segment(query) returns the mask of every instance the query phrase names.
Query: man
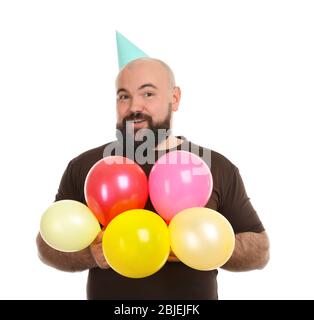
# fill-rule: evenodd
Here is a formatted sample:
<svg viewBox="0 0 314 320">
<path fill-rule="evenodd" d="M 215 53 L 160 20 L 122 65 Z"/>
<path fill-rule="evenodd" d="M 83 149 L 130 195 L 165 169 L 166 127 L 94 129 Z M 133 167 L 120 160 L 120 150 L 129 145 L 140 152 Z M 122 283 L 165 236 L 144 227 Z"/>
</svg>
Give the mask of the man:
<svg viewBox="0 0 314 320">
<path fill-rule="evenodd" d="M 153 150 L 156 156 L 174 149 L 193 151 L 198 150 L 201 156 L 211 168 L 214 188 L 206 207 L 214 209 L 222 214 L 229 220 L 236 234 L 235 249 L 230 259 L 222 268 L 232 271 L 244 271 L 263 268 L 267 264 L 269 257 L 269 241 L 262 224 L 253 208 L 247 195 L 238 169 L 227 159 L 216 152 L 197 146 L 183 138 L 173 136 L 170 131 L 172 115 L 178 108 L 180 100 L 180 89 L 175 85 L 175 81 L 172 71 L 164 62 L 149 58 L 142 58 L 132 61 L 121 70 L 116 80 L 117 92 L 117 119 L 118 139 L 113 145 L 118 146 L 123 144 L 123 156 L 130 152 L 130 148 L 126 147 L 132 142 L 133 151 L 145 143 L 149 152 Z M 43 262 L 58 269 L 66 271 L 79 271 L 89 269 L 87 288 L 87 299 L 218 299 L 216 279 L 217 270 L 209 271 L 199 271 L 188 267 L 182 263 L 172 254 L 163 268 L 156 273 L 148 277 L 140 279 L 134 279 L 123 277 L 111 269 L 106 262 L 102 252 L 101 240 L 102 232 L 88 249 L 73 253 L 67 253 L 59 252 L 49 247 L 38 233 L 37 242 L 39 256 Z M 84 197 L 84 181 L 90 168 L 105 155 L 109 155 L 107 150 L 114 150 L 111 143 L 88 151 L 71 160 L 62 178 L 56 200 L 71 199 L 86 203 Z M 151 129 L 154 134 L 155 139 L 149 143 L 142 141 L 145 130 Z M 148 176 L 152 167 L 152 163 L 140 164 Z M 154 211 L 149 198 L 145 208 Z M 158 138 L 158 129 L 164 133 Z"/>
</svg>

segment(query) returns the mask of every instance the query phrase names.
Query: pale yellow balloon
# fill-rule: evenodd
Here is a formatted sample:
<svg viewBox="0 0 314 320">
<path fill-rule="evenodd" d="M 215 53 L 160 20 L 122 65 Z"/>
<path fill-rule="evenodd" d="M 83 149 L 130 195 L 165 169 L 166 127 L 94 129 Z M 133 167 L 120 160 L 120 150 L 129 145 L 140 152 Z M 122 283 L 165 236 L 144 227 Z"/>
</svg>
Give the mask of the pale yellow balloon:
<svg viewBox="0 0 314 320">
<path fill-rule="evenodd" d="M 152 275 L 162 268 L 167 261 L 170 251 L 170 243 L 168 227 L 164 220 L 157 214 L 151 211 L 143 209 L 132 209 L 124 212 L 115 217 L 108 225 L 104 233 L 102 242 L 104 255 L 110 267 L 118 273 L 126 277 L 133 278 L 143 278 Z"/>
<path fill-rule="evenodd" d="M 199 207 L 183 210 L 174 216 L 169 225 L 171 247 L 176 256 L 185 264 L 192 268 L 199 270 L 213 270 L 225 264 L 231 256 L 234 249 L 235 241 L 234 233 L 232 227 L 226 218 L 215 210 Z"/>
<path fill-rule="evenodd" d="M 40 224 L 40 232 L 42 237 L 48 245 L 57 250 L 65 252 L 74 252 L 82 250 L 91 244 L 101 229 L 98 221 L 90 209 L 85 205 L 77 201 L 71 200 L 62 200 L 54 203 L 46 210 L 42 216 Z"/>
</svg>

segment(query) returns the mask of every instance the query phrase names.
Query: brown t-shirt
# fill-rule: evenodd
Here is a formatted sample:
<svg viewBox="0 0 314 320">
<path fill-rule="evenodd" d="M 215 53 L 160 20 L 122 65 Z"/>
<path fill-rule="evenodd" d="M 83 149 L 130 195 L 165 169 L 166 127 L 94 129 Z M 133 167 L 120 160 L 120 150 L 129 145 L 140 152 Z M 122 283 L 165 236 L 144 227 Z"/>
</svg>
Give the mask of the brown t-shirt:
<svg viewBox="0 0 314 320">
<path fill-rule="evenodd" d="M 180 262 L 167 262 L 158 272 L 146 278 L 134 279 L 122 276 L 111 269 L 103 270 L 99 268 L 94 268 L 89 270 L 87 286 L 87 299 L 94 299 L 183 299 L 218 299 L 216 278 L 218 270 L 208 271 L 201 271 L 193 269 Z M 196 145 L 183 138 L 183 142 L 177 149 L 196 153 L 209 165 L 213 178 L 213 192 L 206 206 L 217 211 L 226 217 L 232 225 L 235 233 L 246 232 L 263 232 L 264 228 L 246 193 L 238 168 L 222 155 L 214 151 Z M 88 151 L 70 161 L 63 175 L 55 200 L 72 199 L 86 204 L 84 194 L 84 185 L 87 174 L 92 166 L 103 157 L 105 145 Z M 148 176 L 153 164 L 140 165 Z M 155 211 L 149 198 L 144 209 Z"/>
</svg>

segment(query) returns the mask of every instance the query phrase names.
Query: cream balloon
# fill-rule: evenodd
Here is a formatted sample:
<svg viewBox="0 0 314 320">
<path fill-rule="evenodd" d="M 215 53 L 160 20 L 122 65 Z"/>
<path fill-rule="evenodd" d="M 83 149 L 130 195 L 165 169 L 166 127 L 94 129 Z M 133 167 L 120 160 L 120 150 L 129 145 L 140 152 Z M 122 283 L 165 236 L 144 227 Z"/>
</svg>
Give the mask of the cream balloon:
<svg viewBox="0 0 314 320">
<path fill-rule="evenodd" d="M 171 247 L 176 256 L 185 264 L 194 269 L 207 271 L 215 269 L 226 263 L 231 256 L 234 249 L 235 241 L 234 233 L 232 227 L 226 218 L 215 210 L 201 207 L 196 207 L 183 210 L 173 217 L 169 225 Z"/>
<path fill-rule="evenodd" d="M 62 200 L 54 203 L 46 210 L 42 216 L 40 224 L 40 232 L 42 237 L 47 244 L 57 250 L 65 252 L 74 252 L 79 251 L 89 246 L 93 241 L 101 230 L 100 226 L 98 221 L 89 208 L 85 205 L 77 201 L 71 200 Z"/>
</svg>

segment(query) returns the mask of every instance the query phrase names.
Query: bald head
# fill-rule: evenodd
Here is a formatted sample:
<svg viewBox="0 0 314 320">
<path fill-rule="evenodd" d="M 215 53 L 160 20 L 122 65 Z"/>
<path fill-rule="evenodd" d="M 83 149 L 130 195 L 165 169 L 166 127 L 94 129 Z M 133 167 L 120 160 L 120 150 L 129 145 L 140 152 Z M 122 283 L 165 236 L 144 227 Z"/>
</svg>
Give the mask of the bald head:
<svg viewBox="0 0 314 320">
<path fill-rule="evenodd" d="M 121 127 L 124 121 L 139 119 L 144 121 L 133 122 L 134 132 L 142 128 L 158 129 L 162 128 L 166 129 L 170 127 L 173 112 L 177 111 L 180 99 L 180 88 L 175 85 L 175 81 L 173 73 L 169 66 L 161 60 L 149 58 L 141 58 L 131 62 L 124 67 L 119 73 L 116 80 L 117 100 L 117 121 L 118 127 Z"/>
<path fill-rule="evenodd" d="M 161 60 L 153 58 L 148 57 L 144 57 L 132 61 L 126 65 L 122 68 L 117 76 L 116 81 L 116 88 L 118 88 L 118 85 L 120 77 L 126 72 L 131 72 L 137 68 L 146 67 L 147 70 L 151 69 L 152 72 L 157 70 L 157 68 L 159 72 L 163 73 L 166 78 L 170 90 L 174 88 L 175 86 L 175 79 L 174 74 L 170 67 L 164 62 Z"/>
</svg>

